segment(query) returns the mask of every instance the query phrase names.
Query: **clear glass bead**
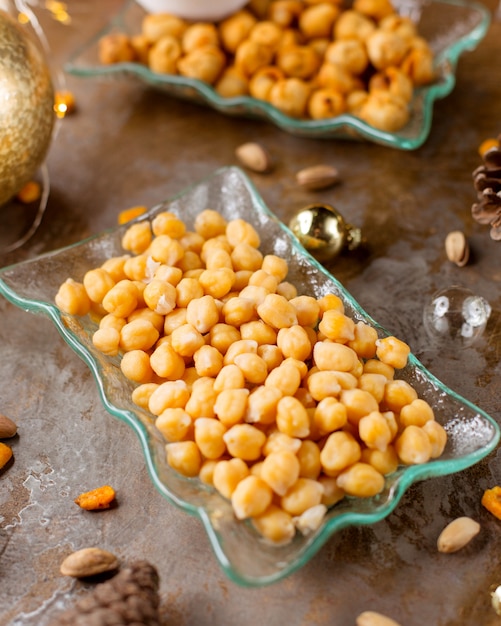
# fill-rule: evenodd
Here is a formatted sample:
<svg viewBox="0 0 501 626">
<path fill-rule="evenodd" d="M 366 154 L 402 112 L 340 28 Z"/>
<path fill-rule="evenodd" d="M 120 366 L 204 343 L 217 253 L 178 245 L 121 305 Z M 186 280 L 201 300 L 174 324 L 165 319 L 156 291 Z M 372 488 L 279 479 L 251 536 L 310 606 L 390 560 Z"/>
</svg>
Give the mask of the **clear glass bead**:
<svg viewBox="0 0 501 626">
<path fill-rule="evenodd" d="M 440 340 L 449 340 L 460 342 L 464 345 L 471 345 L 483 334 L 491 313 L 491 306 L 484 298 L 475 294 L 469 289 L 458 286 L 452 286 L 435 293 L 424 308 L 423 317 L 425 328 L 430 337 Z"/>
</svg>

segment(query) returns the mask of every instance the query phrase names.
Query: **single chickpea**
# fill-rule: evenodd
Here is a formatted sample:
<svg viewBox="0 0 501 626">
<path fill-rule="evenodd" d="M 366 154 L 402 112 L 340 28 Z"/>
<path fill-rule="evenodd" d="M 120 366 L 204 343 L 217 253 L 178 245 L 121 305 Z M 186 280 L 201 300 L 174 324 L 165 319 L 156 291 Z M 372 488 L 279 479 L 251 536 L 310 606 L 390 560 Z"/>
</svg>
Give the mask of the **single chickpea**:
<svg viewBox="0 0 501 626">
<path fill-rule="evenodd" d="M 120 333 L 123 326 L 127 323 L 126 319 L 118 317 L 112 314 L 105 314 L 101 319 L 99 323 L 99 328 L 112 328 L 116 330 Z"/>
<path fill-rule="evenodd" d="M 278 402 L 282 397 L 280 390 L 274 388 L 262 386 L 259 386 L 252 390 L 248 397 L 246 411 L 244 419 L 248 423 L 257 423 L 265 425 L 269 425 L 274 423 L 276 419 L 277 406 Z"/>
<path fill-rule="evenodd" d="M 195 442 L 191 441 L 180 441 L 166 444 L 167 461 L 170 466 L 181 474 L 188 477 L 194 477 L 198 475 L 202 464 L 202 458 L 199 450 Z"/>
<path fill-rule="evenodd" d="M 345 405 L 335 398 L 333 397 L 326 397 L 318 402 L 313 415 L 313 422 L 320 435 L 327 435 L 344 427 L 347 422 L 347 413 Z"/>
<path fill-rule="evenodd" d="M 238 297 L 247 299 L 253 302 L 256 307 L 262 304 L 269 293 L 268 290 L 261 286 L 253 285 L 247 285 L 240 291 L 240 295 Z"/>
<path fill-rule="evenodd" d="M 353 7 L 354 9 L 362 14 L 372 18 L 377 21 L 379 21 L 395 13 L 395 9 L 390 0 L 354 0 Z"/>
<path fill-rule="evenodd" d="M 361 418 L 358 424 L 359 434 L 361 441 L 369 448 L 384 451 L 392 440 L 393 437 L 388 422 L 382 414 L 378 411 L 374 411 Z"/>
<path fill-rule="evenodd" d="M 177 66 L 179 74 L 192 78 L 200 80 L 208 84 L 213 85 L 218 79 L 224 69 L 226 62 L 226 58 L 224 53 L 219 47 L 212 45 L 208 45 L 196 48 L 178 60 Z"/>
<path fill-rule="evenodd" d="M 323 492 L 322 486 L 318 481 L 307 478 L 300 477 L 280 499 L 280 503 L 283 510 L 292 515 L 296 516 L 300 515 L 309 509 L 321 503 Z"/>
<path fill-rule="evenodd" d="M 197 22 L 189 25 L 184 31 L 182 35 L 182 49 L 184 54 L 188 54 L 196 49 L 210 45 L 211 46 L 219 46 L 219 35 L 216 26 L 212 23 Z"/>
<path fill-rule="evenodd" d="M 387 381 L 386 377 L 382 374 L 370 373 L 363 373 L 358 379 L 358 387 L 363 390 L 371 393 L 379 404 L 381 403 L 384 397 L 385 386 Z"/>
<path fill-rule="evenodd" d="M 192 357 L 201 347 L 205 346 L 205 340 L 202 334 L 190 324 L 187 323 L 173 330 L 170 336 L 172 348 L 182 357 Z"/>
<path fill-rule="evenodd" d="M 343 313 L 334 309 L 324 312 L 318 328 L 320 332 L 326 337 L 336 342 L 345 344 L 350 341 L 353 341 L 355 337 L 355 325 L 354 321 Z"/>
<path fill-rule="evenodd" d="M 282 296 L 277 294 L 267 294 L 263 302 L 257 308 L 257 312 L 263 321 L 276 329 L 287 328 L 297 324 L 297 315 L 294 306 Z"/>
<path fill-rule="evenodd" d="M 139 297 L 139 292 L 136 285 L 132 281 L 126 280 L 121 280 L 114 285 L 107 293 L 103 299 L 102 304 L 104 308 L 108 313 L 112 313 L 117 317 L 127 317 L 137 308 Z"/>
<path fill-rule="evenodd" d="M 152 44 L 147 53 L 147 64 L 151 71 L 161 74 L 177 74 L 177 65 L 182 56 L 182 49 L 180 41 L 172 35 L 165 35 Z"/>
<path fill-rule="evenodd" d="M 186 308 L 176 308 L 173 310 L 164 317 L 163 332 L 165 336 L 169 336 L 173 331 L 175 329 L 187 323 L 186 320 Z"/>
<path fill-rule="evenodd" d="M 269 433 L 263 449 L 263 455 L 267 456 L 274 452 L 281 450 L 287 450 L 296 454 L 301 446 L 301 439 L 291 437 L 277 430 L 272 429 Z"/>
<path fill-rule="evenodd" d="M 391 474 L 397 470 L 399 463 L 398 457 L 392 444 L 388 445 L 384 451 L 372 448 L 364 448 L 362 451 L 361 461 L 371 465 L 380 473 L 385 476 Z"/>
<path fill-rule="evenodd" d="M 350 340 L 348 340 L 347 345 L 353 349 L 354 349 L 358 356 L 364 359 L 372 359 L 376 354 L 376 344 L 378 337 L 376 329 L 364 322 L 360 321 L 355 323 L 353 328 L 354 338 Z"/>
<path fill-rule="evenodd" d="M 429 439 L 431 444 L 431 458 L 437 458 L 441 456 L 447 443 L 447 434 L 444 428 L 436 421 L 429 420 L 422 426 L 422 430 L 425 432 Z"/>
<path fill-rule="evenodd" d="M 199 474 L 199 478 L 201 482 L 205 484 L 214 487 L 213 479 L 214 471 L 217 461 L 215 460 L 205 460 L 202 464 Z"/>
<path fill-rule="evenodd" d="M 148 13 L 143 18 L 141 26 L 141 32 L 150 42 L 154 42 L 166 35 L 170 35 L 180 39 L 188 26 L 187 22 L 181 18 L 167 13 L 153 14 Z"/>
<path fill-rule="evenodd" d="M 257 43 L 249 39 L 246 39 L 239 44 L 235 52 L 234 62 L 236 67 L 246 75 L 249 77 L 256 73 L 259 69 L 270 65 L 273 57 L 273 51 L 266 46 Z"/>
<path fill-rule="evenodd" d="M 240 331 L 242 339 L 250 339 L 257 342 L 258 346 L 268 344 L 275 344 L 277 340 L 277 334 L 276 330 L 261 320 L 256 319 L 242 324 L 240 326 Z"/>
<path fill-rule="evenodd" d="M 90 311 L 91 305 L 91 301 L 83 284 L 69 278 L 60 286 L 55 298 L 55 303 L 65 313 L 72 315 L 84 316 Z"/>
<path fill-rule="evenodd" d="M 249 79 L 240 69 L 234 66 L 229 66 L 223 70 L 221 75 L 215 84 L 215 89 L 220 96 L 227 98 L 231 98 L 250 94 L 249 93 Z"/>
<path fill-rule="evenodd" d="M 270 20 L 257 21 L 250 31 L 248 37 L 249 40 L 254 42 L 269 49 L 273 52 L 276 52 L 280 44 L 283 32 L 281 28 L 274 22 Z"/>
<path fill-rule="evenodd" d="M 209 376 L 215 378 L 220 372 L 223 366 L 223 356 L 217 349 L 210 345 L 202 345 L 193 355 L 193 359 L 196 371 L 199 376 Z"/>
<path fill-rule="evenodd" d="M 179 240 L 181 244 L 186 251 L 191 250 L 199 254 L 200 254 L 205 240 L 200 234 L 193 231 L 186 231 L 184 235 Z"/>
<path fill-rule="evenodd" d="M 172 346 L 165 342 L 157 346 L 150 357 L 150 363 L 153 370 L 159 377 L 169 380 L 175 380 L 180 378 L 183 376 L 185 368 L 185 363 L 182 357 L 176 353 Z"/>
<path fill-rule="evenodd" d="M 176 287 L 179 283 L 183 277 L 183 271 L 178 267 L 171 266 L 164 264 L 159 264 L 151 259 L 151 257 L 148 257 L 148 263 L 154 264 L 154 268 L 152 272 L 148 271 L 149 277 L 155 279 L 167 282 Z"/>
<path fill-rule="evenodd" d="M 130 258 L 130 255 L 124 255 L 119 257 L 113 257 L 105 261 L 101 266 L 101 268 L 108 272 L 108 273 L 116 283 L 122 280 L 127 278 L 124 271 L 124 265 L 127 259 Z"/>
<path fill-rule="evenodd" d="M 237 423 L 229 428 L 223 437 L 228 451 L 233 457 L 239 458 L 245 461 L 254 461 L 260 458 L 262 449 L 266 440 L 266 435 L 256 427 L 249 424 L 241 423 Z M 229 390 L 233 392 L 236 390 Z"/>
<path fill-rule="evenodd" d="M 411 424 L 422 427 L 429 421 L 433 421 L 435 419 L 433 409 L 424 399 L 417 398 L 409 404 L 402 407 L 399 418 L 401 425 L 405 427 L 411 425 Z"/>
<path fill-rule="evenodd" d="M 144 320 L 150 322 L 160 335 L 164 328 L 164 316 L 156 313 L 147 307 L 143 307 L 135 310 L 127 319 L 127 323 L 132 322 L 136 320 Z"/>
<path fill-rule="evenodd" d="M 107 65 L 123 62 L 135 61 L 135 51 L 128 36 L 123 33 L 110 33 L 99 40 L 99 45 L 98 49 L 99 59 L 102 64 Z"/>
<path fill-rule="evenodd" d="M 138 33 L 140 34 L 135 34 L 130 37 L 130 42 L 134 50 L 136 60 L 144 65 L 148 65 L 148 54 L 152 44 L 142 33 Z M 133 219 L 137 216 L 132 212 L 128 217 L 131 219 L 124 219 L 123 211 L 121 217 L 122 221 L 118 223 L 124 223 Z M 147 211 L 145 209 L 142 213 Z M 131 209 L 135 209 L 132 206 Z M 127 214 L 124 215 L 127 217 Z"/>
<path fill-rule="evenodd" d="M 190 393 L 185 381 L 181 380 L 165 381 L 160 384 L 152 392 L 149 399 L 148 409 L 153 415 L 158 416 L 168 408 L 184 408 L 190 397 Z"/>
<path fill-rule="evenodd" d="M 320 454 L 320 459 L 324 473 L 329 476 L 336 476 L 345 469 L 358 461 L 361 456 L 361 446 L 351 434 L 345 431 L 339 430 L 330 434 L 325 442 Z"/>
<path fill-rule="evenodd" d="M 329 44 L 325 54 L 325 60 L 330 63 L 337 64 L 345 69 L 352 74 L 357 75 L 361 75 L 367 68 L 369 61 L 365 45 L 359 40 L 355 39 L 336 40 Z"/>
<path fill-rule="evenodd" d="M 304 118 L 306 113 L 307 105 L 311 90 L 310 85 L 305 81 L 299 78 L 294 77 L 286 78 L 278 81 L 272 86 L 269 96 L 269 102 L 284 114 L 293 118 Z"/>
<path fill-rule="evenodd" d="M 255 303 L 251 300 L 247 298 L 236 296 L 227 301 L 223 306 L 222 313 L 226 324 L 236 327 L 240 327 L 245 324 L 254 320 L 257 320 L 257 315 Z"/>
<path fill-rule="evenodd" d="M 306 478 L 313 480 L 317 480 L 321 472 L 320 449 L 316 442 L 309 440 L 303 440 L 297 455 L 300 465 L 299 477 Z"/>
<path fill-rule="evenodd" d="M 376 359 L 371 358 L 365 362 L 363 369 L 364 373 L 371 373 L 380 374 L 386 377 L 387 380 L 393 380 L 395 371 L 393 367 Z"/>
<path fill-rule="evenodd" d="M 279 449 L 267 455 L 262 464 L 260 475 L 262 479 L 266 482 L 277 495 L 282 496 L 286 494 L 299 477 L 300 467 L 299 459 L 293 451 L 285 449 Z"/>
<path fill-rule="evenodd" d="M 224 323 L 216 323 L 209 331 L 209 343 L 218 350 L 221 354 L 225 355 L 230 346 L 241 339 L 240 331 L 234 326 Z"/>
<path fill-rule="evenodd" d="M 318 87 L 332 90 L 346 97 L 352 92 L 357 89 L 361 89 L 363 85 L 362 81 L 343 67 L 335 63 L 324 61 L 318 71 L 315 81 Z"/>
<path fill-rule="evenodd" d="M 307 7 L 300 14 L 298 20 L 299 29 L 308 40 L 321 37 L 330 37 L 334 23 L 340 14 L 340 10 L 338 6 L 325 2 L 321 2 Z"/>
<path fill-rule="evenodd" d="M 229 428 L 241 423 L 244 421 L 246 410 L 249 390 L 245 388 L 235 389 L 237 388 L 225 388 L 217 396 L 214 406 L 214 413 L 222 424 Z M 233 439 L 231 439 L 228 449 L 232 456 L 238 456 L 247 460 L 255 460 L 241 455 L 242 451 L 238 440 L 232 449 L 237 450 L 238 447 L 239 454 L 232 454 L 230 447 L 234 444 Z M 239 431 L 233 431 L 235 434 Z"/>
<path fill-rule="evenodd" d="M 277 545 L 289 543 L 295 535 L 295 528 L 291 515 L 287 513 L 277 506 L 272 504 L 268 508 L 265 512 L 252 518 L 252 523 L 260 535 Z"/>
<path fill-rule="evenodd" d="M 395 96 L 388 92 L 375 90 L 370 94 L 360 110 L 358 116 L 372 126 L 376 128 L 390 132 L 396 132 L 405 126 L 409 120 L 410 116 L 410 112 L 408 102 L 401 97 Z"/>
<path fill-rule="evenodd" d="M 323 489 L 323 493 L 321 503 L 328 507 L 331 507 L 342 500 L 345 496 L 344 490 L 338 485 L 335 477 L 331 477 L 322 475 L 318 478 L 318 482 L 322 485 Z"/>
<path fill-rule="evenodd" d="M 184 440 L 190 431 L 192 424 L 191 417 L 181 408 L 167 408 L 159 415 L 155 421 L 155 425 L 168 442 L 178 442 Z"/>
<path fill-rule="evenodd" d="M 223 366 L 215 378 L 214 385 L 214 390 L 218 392 L 218 393 L 226 389 L 242 389 L 245 385 L 245 380 L 242 370 L 236 365 L 232 363 Z"/>
<path fill-rule="evenodd" d="M 218 212 L 212 209 L 205 209 L 196 216 L 194 223 L 194 229 L 196 233 L 200 235 L 205 239 L 210 239 L 216 237 L 225 233 L 227 223 L 224 217 Z"/>
<path fill-rule="evenodd" d="M 261 252 L 255 247 L 244 242 L 236 244 L 231 254 L 232 265 L 235 271 L 245 270 L 249 270 L 253 272 L 261 268 L 263 256 Z"/>
<path fill-rule="evenodd" d="M 307 388 L 312 397 L 318 402 L 328 398 L 334 398 L 340 395 L 341 389 L 336 372 L 330 371 L 317 371 L 307 377 Z"/>
<path fill-rule="evenodd" d="M 222 45 L 227 52 L 234 54 L 241 43 L 248 38 L 250 31 L 257 21 L 255 16 L 249 10 L 243 9 L 231 15 L 219 23 L 219 33 Z"/>
<path fill-rule="evenodd" d="M 239 458 L 234 458 L 227 460 L 222 460 L 217 462 L 214 468 L 213 475 L 213 484 L 217 491 L 225 498 L 230 499 L 239 482 L 249 475 L 249 469 L 245 461 Z"/>
<path fill-rule="evenodd" d="M 162 315 L 166 315 L 173 311 L 176 305 L 177 295 L 176 287 L 164 281 L 157 279 L 152 279 L 145 287 L 143 294 L 144 301 L 149 308 L 155 312 Z"/>
<path fill-rule="evenodd" d="M 270 4 L 268 10 L 268 17 L 280 26 L 284 28 L 291 26 L 300 15 L 302 12 L 305 4 L 299 0 L 276 0 Z"/>
<path fill-rule="evenodd" d="M 359 40 L 365 42 L 368 38 L 376 29 L 376 24 L 371 18 L 351 9 L 344 11 L 340 14 L 333 27 L 333 39 L 337 40 L 342 39 L 350 39 L 354 38 Z"/>
<path fill-rule="evenodd" d="M 321 371 L 335 370 L 347 372 L 351 371 L 358 363 L 358 359 L 355 351 L 343 344 L 335 343 L 327 340 L 316 342 L 313 351 L 313 356 L 315 364 Z"/>
<path fill-rule="evenodd" d="M 250 475 L 239 482 L 232 494 L 231 499 L 233 509 L 236 517 L 240 520 L 256 517 L 264 513 L 271 504 L 273 495 L 272 491 L 268 485 L 260 478 L 254 475 Z"/>
<path fill-rule="evenodd" d="M 212 296 L 205 295 L 200 298 L 197 298 L 190 301 L 187 306 L 187 321 L 202 334 L 209 332 L 212 327 L 219 322 L 219 310 L 215 300 Z"/>
<path fill-rule="evenodd" d="M 244 288 L 248 286 L 248 282 L 253 272 L 249 270 L 240 270 L 235 272 L 235 283 L 233 288 L 237 293 L 241 292 Z"/>
<path fill-rule="evenodd" d="M 207 377 L 203 377 L 193 381 L 191 392 L 191 396 L 186 404 L 185 409 L 190 415 L 194 419 L 201 417 L 215 417 L 215 412 L 214 407 L 217 397 L 217 393 L 214 389 L 214 379 Z"/>
<path fill-rule="evenodd" d="M 320 317 L 323 317 L 324 313 L 329 310 L 334 309 L 339 311 L 343 313 L 345 312 L 344 305 L 340 297 L 334 294 L 327 294 L 318 299 L 318 304 L 320 308 Z"/>
<path fill-rule="evenodd" d="M 130 380 L 141 384 L 149 382 L 154 378 L 154 374 L 150 364 L 150 357 L 148 353 L 139 349 L 126 352 L 122 357 L 120 364 L 122 373 Z"/>
<path fill-rule="evenodd" d="M 290 363 L 282 363 L 277 367 L 271 371 L 270 371 L 264 383 L 266 387 L 273 387 L 279 389 L 284 396 L 294 396 L 298 389 L 301 383 L 301 376 L 298 368 Z"/>
<path fill-rule="evenodd" d="M 248 353 L 257 354 L 257 342 L 251 339 L 241 339 L 233 343 L 228 349 L 224 357 L 224 365 L 234 363 L 234 359 L 239 355 Z"/>
<path fill-rule="evenodd" d="M 120 331 L 113 327 L 112 326 L 100 328 L 93 333 L 92 338 L 93 345 L 102 353 L 109 356 L 115 356 L 119 353 L 120 335 Z"/>
<path fill-rule="evenodd" d="M 407 465 L 422 464 L 429 461 L 433 451 L 430 439 L 425 430 L 415 425 L 411 425 L 404 428 L 404 429 L 395 441 L 395 450 L 400 460 Z"/>
<path fill-rule="evenodd" d="M 426 41 L 418 37 L 414 37 L 410 42 L 410 48 L 402 62 L 401 69 L 411 80 L 414 86 L 423 86 L 432 83 L 437 77 L 434 65 L 434 54 Z"/>
<path fill-rule="evenodd" d="M 307 80 L 312 79 L 314 75 L 318 70 L 321 63 L 321 59 L 315 50 L 311 47 L 306 45 L 304 46 L 297 45 L 283 48 L 279 50 L 276 60 L 277 67 L 283 72 L 286 77 L 291 77 L 303 80 Z"/>
<path fill-rule="evenodd" d="M 376 343 L 377 348 L 376 355 L 381 361 L 397 369 L 403 368 L 407 363 L 408 356 L 410 353 L 410 347 L 404 342 L 392 336 L 379 339 Z"/>
<path fill-rule="evenodd" d="M 256 353 L 246 353 L 238 355 L 234 358 L 234 364 L 237 365 L 244 375 L 245 380 L 250 384 L 260 384 L 264 382 L 267 377 L 268 373 L 266 362 Z"/>
<path fill-rule="evenodd" d="M 344 490 L 346 494 L 358 497 L 371 497 L 376 495 L 382 491 L 385 483 L 384 476 L 371 465 L 363 462 L 357 462 L 340 473 L 337 479 L 338 485 Z"/>
<path fill-rule="evenodd" d="M 183 257 L 177 264 L 177 268 L 178 266 L 186 277 L 188 272 L 200 272 L 200 276 L 203 272 L 204 266 L 203 262 L 198 254 L 189 250 L 185 250 Z"/>
<path fill-rule="evenodd" d="M 400 413 L 404 406 L 410 404 L 417 399 L 417 392 L 410 384 L 403 380 L 397 379 L 398 380 L 387 381 L 385 388 L 384 398 L 382 403 L 387 409 L 396 413 Z"/>
<path fill-rule="evenodd" d="M 340 396 L 340 401 L 346 406 L 348 421 L 355 425 L 358 425 L 361 418 L 375 411 L 379 411 L 379 405 L 372 394 L 361 389 L 349 389 L 345 390 L 342 390 Z"/>
<path fill-rule="evenodd" d="M 120 332 L 120 348 L 125 351 L 136 350 L 149 350 L 156 342 L 159 337 L 159 332 L 149 320 L 139 318 L 126 323 L 122 328 Z"/>
<path fill-rule="evenodd" d="M 292 437 L 297 438 L 306 438 L 310 433 L 310 421 L 308 413 L 306 409 L 297 398 L 290 396 L 284 396 L 279 401 L 277 405 L 276 423 L 279 431 Z"/>
<path fill-rule="evenodd" d="M 196 443 L 204 458 L 216 460 L 223 456 L 226 451 L 226 445 L 223 439 L 223 436 L 227 430 L 226 426 L 217 419 L 211 418 L 199 417 L 194 422 L 194 438 Z"/>
<path fill-rule="evenodd" d="M 312 346 L 308 335 L 305 329 L 301 326 L 297 324 L 287 328 L 282 328 L 278 331 L 277 338 L 277 344 L 286 358 L 290 357 L 303 362 L 309 358 L 312 352 Z"/>
<path fill-rule="evenodd" d="M 150 268 L 149 267 L 149 257 L 145 254 L 140 254 L 140 255 L 132 257 L 126 260 L 124 264 L 124 272 L 127 278 L 133 281 L 142 281 L 152 276 L 148 276 Z"/>
<path fill-rule="evenodd" d="M 265 362 L 269 373 L 278 366 L 285 360 L 282 353 L 278 346 L 271 344 L 263 344 L 258 346 L 257 353 Z"/>
<path fill-rule="evenodd" d="M 313 119 L 328 119 L 340 115 L 346 111 L 346 104 L 344 95 L 335 89 L 328 87 L 324 88 L 316 89 L 313 91 L 308 102 L 307 108 L 308 116 Z"/>
<path fill-rule="evenodd" d="M 265 101 L 269 100 L 272 87 L 280 80 L 284 79 L 285 77 L 284 73 L 277 67 L 272 65 L 259 68 L 256 72 L 249 77 L 249 92 L 252 97 Z"/>
<path fill-rule="evenodd" d="M 156 383 L 149 382 L 151 383 L 146 383 L 140 384 L 134 389 L 132 393 L 131 398 L 134 404 L 145 410 L 149 410 L 148 409 L 149 400 L 153 392 L 160 386 Z"/>
<path fill-rule="evenodd" d="M 98 268 L 87 271 L 83 279 L 83 284 L 91 302 L 101 303 L 105 295 L 115 284 L 115 282 L 108 272 L 101 268 Z"/>
</svg>

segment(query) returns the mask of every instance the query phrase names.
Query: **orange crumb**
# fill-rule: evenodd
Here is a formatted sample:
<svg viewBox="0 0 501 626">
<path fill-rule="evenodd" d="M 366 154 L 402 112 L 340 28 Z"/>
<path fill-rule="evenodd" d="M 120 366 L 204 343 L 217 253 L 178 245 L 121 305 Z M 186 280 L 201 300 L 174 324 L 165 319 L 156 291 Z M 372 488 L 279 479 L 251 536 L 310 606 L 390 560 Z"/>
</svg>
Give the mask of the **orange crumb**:
<svg viewBox="0 0 501 626">
<path fill-rule="evenodd" d="M 4 467 L 12 457 L 13 455 L 12 449 L 4 443 L 0 442 L 0 468 Z"/>
<path fill-rule="evenodd" d="M 481 143 L 478 150 L 478 151 L 481 157 L 482 156 L 488 151 L 491 149 L 498 148 L 500 147 L 498 139 L 494 138 L 488 138 Z"/>
<path fill-rule="evenodd" d="M 124 210 L 119 213 L 118 218 L 118 224 L 122 225 L 130 221 L 143 214 L 147 211 L 147 207 L 143 206 L 135 206 Z"/>
<path fill-rule="evenodd" d="M 39 200 L 41 195 L 41 187 L 39 183 L 35 181 L 29 181 L 16 195 L 17 199 L 24 204 L 28 204 Z"/>
<path fill-rule="evenodd" d="M 482 497 L 481 504 L 491 513 L 496 517 L 501 520 L 501 486 L 496 486 L 492 488 L 485 491 Z"/>
<path fill-rule="evenodd" d="M 115 490 L 108 484 L 90 491 L 80 494 L 74 501 L 77 505 L 86 510 L 98 510 L 110 508 L 111 504 L 115 498 Z"/>
</svg>

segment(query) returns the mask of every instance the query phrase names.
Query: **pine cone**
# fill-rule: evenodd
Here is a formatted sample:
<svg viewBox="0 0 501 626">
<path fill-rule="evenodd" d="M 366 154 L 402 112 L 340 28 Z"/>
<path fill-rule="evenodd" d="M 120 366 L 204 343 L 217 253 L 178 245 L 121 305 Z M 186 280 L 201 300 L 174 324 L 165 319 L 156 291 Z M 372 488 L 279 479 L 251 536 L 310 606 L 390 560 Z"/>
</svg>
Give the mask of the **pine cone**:
<svg viewBox="0 0 501 626">
<path fill-rule="evenodd" d="M 96 586 L 92 593 L 78 600 L 74 606 L 63 613 L 51 623 L 51 626 L 160 626 L 158 609 L 160 601 L 158 592 L 159 586 L 159 577 L 156 568 L 146 561 L 137 561 L 124 568 L 113 578 Z"/>
<path fill-rule="evenodd" d="M 472 207 L 472 215 L 476 221 L 482 224 L 489 224 L 491 228 L 490 234 L 492 239 L 497 240 L 501 240 L 501 134 L 498 138 L 498 146 L 490 149 L 483 156 L 483 165 L 479 166 L 473 173 L 473 179 L 478 201 Z"/>
</svg>

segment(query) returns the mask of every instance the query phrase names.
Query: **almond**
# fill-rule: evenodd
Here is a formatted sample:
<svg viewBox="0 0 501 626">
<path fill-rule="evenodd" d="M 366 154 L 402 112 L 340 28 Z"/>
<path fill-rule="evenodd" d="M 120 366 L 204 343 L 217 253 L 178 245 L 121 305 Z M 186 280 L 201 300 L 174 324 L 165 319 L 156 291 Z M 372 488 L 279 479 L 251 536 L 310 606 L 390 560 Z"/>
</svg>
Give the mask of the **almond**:
<svg viewBox="0 0 501 626">
<path fill-rule="evenodd" d="M 480 524 L 471 518 L 463 516 L 456 519 L 451 522 L 443 529 L 438 538 L 437 543 L 438 551 L 444 553 L 450 553 L 458 551 L 470 542 L 480 531 Z"/>
<path fill-rule="evenodd" d="M 356 620 L 356 626 L 400 626 L 397 622 L 392 619 L 381 614 L 373 611 L 365 611 L 359 615 Z"/>
<path fill-rule="evenodd" d="M 11 419 L 4 415 L 0 413 L 0 439 L 10 438 L 15 436 L 17 432 L 17 426 Z"/>
<path fill-rule="evenodd" d="M 445 248 L 448 259 L 454 263 L 459 267 L 463 267 L 468 263 L 470 250 L 468 242 L 464 234 L 460 231 L 452 231 L 447 236 L 445 240 Z"/>
<path fill-rule="evenodd" d="M 112 571 L 118 568 L 119 564 L 118 558 L 110 552 L 96 547 L 82 549 L 71 554 L 65 558 L 60 567 L 61 574 L 77 578 L 83 578 L 103 573 Z"/>
<path fill-rule="evenodd" d="M 327 188 L 339 182 L 340 179 L 338 170 L 334 167 L 329 165 L 314 165 L 300 170 L 296 175 L 296 180 L 299 185 L 310 190 L 318 190 Z"/>
<path fill-rule="evenodd" d="M 271 168 L 271 159 L 267 150 L 260 144 L 253 142 L 248 142 L 238 146 L 235 152 L 238 159 L 244 166 L 253 171 L 258 172 L 268 172 Z"/>
</svg>

